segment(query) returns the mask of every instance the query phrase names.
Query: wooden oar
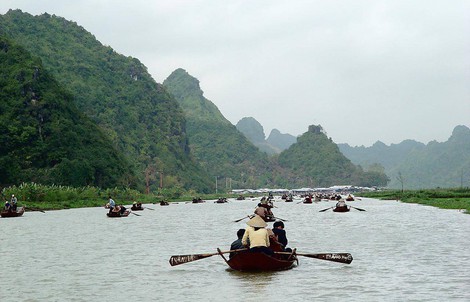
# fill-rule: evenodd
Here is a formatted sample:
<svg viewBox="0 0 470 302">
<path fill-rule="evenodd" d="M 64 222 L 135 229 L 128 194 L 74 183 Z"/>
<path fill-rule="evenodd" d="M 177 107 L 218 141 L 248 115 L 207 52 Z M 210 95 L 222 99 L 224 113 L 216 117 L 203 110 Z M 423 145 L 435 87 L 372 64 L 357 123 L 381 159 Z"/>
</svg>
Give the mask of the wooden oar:
<svg viewBox="0 0 470 302">
<path fill-rule="evenodd" d="M 284 222 L 285 222 L 289 221 L 278 217 L 272 217 L 279 220 L 280 220 Z"/>
<path fill-rule="evenodd" d="M 235 220 L 234 222 L 239 222 L 244 219 L 249 218 L 251 219 L 253 217 L 249 215 L 246 216 L 240 219 Z"/>
<path fill-rule="evenodd" d="M 335 206 L 331 207 L 318 211 L 320 212 L 323 212 L 330 209 L 334 208 Z"/>
<path fill-rule="evenodd" d="M 351 206 L 349 207 L 352 208 L 356 209 L 360 211 L 367 211 L 364 209 L 359 208 Z"/>
<path fill-rule="evenodd" d="M 155 209 L 147 207 L 143 207 L 143 208 L 151 210 L 155 210 Z"/>
<path fill-rule="evenodd" d="M 174 255 L 170 257 L 169 262 L 171 266 L 173 266 L 190 262 L 210 257 L 216 255 L 234 252 L 237 252 L 247 250 L 245 247 L 244 249 L 240 249 L 232 250 L 221 252 L 205 254 L 201 254 L 183 255 Z"/>
<path fill-rule="evenodd" d="M 325 260 L 342 263 L 349 264 L 352 262 L 353 258 L 351 254 L 349 253 L 324 253 L 314 254 L 296 253 L 296 255 Z M 287 252 L 275 252 L 273 253 L 280 254 L 291 255 L 291 253 Z"/>
<path fill-rule="evenodd" d="M 142 216 L 139 214 L 135 213 L 131 211 L 130 212 L 130 213 L 135 215 L 138 216 Z"/>
</svg>

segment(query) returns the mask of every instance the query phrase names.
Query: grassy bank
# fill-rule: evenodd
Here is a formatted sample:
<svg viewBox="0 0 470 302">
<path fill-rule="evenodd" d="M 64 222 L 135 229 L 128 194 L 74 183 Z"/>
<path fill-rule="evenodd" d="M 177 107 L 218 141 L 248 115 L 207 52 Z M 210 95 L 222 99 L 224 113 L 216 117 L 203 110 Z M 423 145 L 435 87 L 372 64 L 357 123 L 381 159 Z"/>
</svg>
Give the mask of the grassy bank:
<svg viewBox="0 0 470 302">
<path fill-rule="evenodd" d="M 127 188 L 122 188 L 102 189 L 95 187 L 82 187 L 78 188 L 65 186 L 46 186 L 34 183 L 24 183 L 18 186 L 11 186 L 1 190 L 2 201 L 9 200 L 13 193 L 18 199 L 18 205 L 21 206 L 25 205 L 29 210 L 54 210 L 76 208 L 104 206 L 108 201 L 108 197 L 111 196 L 117 204 L 129 205 L 136 201 L 146 204 L 158 203 L 162 200 L 171 202 L 192 200 L 194 198 L 199 197 L 205 200 L 214 199 L 221 197 L 235 197 L 234 195 L 224 194 L 213 194 L 203 195 L 193 192 L 189 192 L 176 188 L 162 190 L 156 194 L 144 194 L 138 191 Z"/>
<path fill-rule="evenodd" d="M 376 198 L 384 200 L 399 200 L 408 203 L 414 203 L 433 206 L 444 209 L 455 209 L 464 210 L 466 214 L 470 214 L 470 188 L 460 188 L 458 189 L 438 189 L 416 190 L 406 190 L 402 192 L 401 190 L 385 190 L 373 192 L 364 192 L 360 194 L 360 196 L 367 197 Z"/>
</svg>

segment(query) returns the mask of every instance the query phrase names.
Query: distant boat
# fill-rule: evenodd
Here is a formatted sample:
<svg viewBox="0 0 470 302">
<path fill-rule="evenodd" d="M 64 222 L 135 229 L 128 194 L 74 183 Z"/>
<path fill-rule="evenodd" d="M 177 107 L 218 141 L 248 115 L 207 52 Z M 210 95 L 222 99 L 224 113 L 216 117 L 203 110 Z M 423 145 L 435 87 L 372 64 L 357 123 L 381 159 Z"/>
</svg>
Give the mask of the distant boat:
<svg viewBox="0 0 470 302">
<path fill-rule="evenodd" d="M 116 218 L 125 217 L 129 216 L 130 212 L 131 211 L 127 210 L 123 213 L 119 212 L 109 212 L 108 211 L 107 216 L 111 218 Z"/>
<path fill-rule="evenodd" d="M 19 209 L 20 210 L 14 211 L 6 211 L 4 210 L 0 212 L 0 216 L 5 218 L 12 217 L 19 217 L 23 215 L 25 211 L 25 207 L 24 206 Z"/>
<path fill-rule="evenodd" d="M 348 212 L 350 211 L 350 207 L 344 206 L 340 207 L 336 207 L 332 210 L 335 212 Z"/>
</svg>

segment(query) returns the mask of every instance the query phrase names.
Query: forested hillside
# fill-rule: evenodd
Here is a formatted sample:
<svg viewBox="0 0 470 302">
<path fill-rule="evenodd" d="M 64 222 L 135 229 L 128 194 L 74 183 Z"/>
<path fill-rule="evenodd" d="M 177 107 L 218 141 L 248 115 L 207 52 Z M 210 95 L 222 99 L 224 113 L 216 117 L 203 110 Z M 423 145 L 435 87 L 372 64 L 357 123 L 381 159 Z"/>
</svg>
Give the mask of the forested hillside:
<svg viewBox="0 0 470 302">
<path fill-rule="evenodd" d="M 66 101 L 75 106 L 73 116 L 82 116 L 87 122 L 74 122 L 91 130 L 82 130 L 72 127 L 60 128 L 65 134 L 59 139 L 62 149 L 55 144 L 40 148 L 32 144 L 33 149 L 25 147 L 26 138 L 38 128 L 13 129 L 20 141 L 9 141 L 1 155 L 8 154 L 9 158 L 1 158 L 4 162 L 11 161 L 11 165 L 7 165 L 3 183 L 14 183 L 34 174 L 28 166 L 31 153 L 36 157 L 35 161 L 43 171 L 35 174 L 35 180 L 44 183 L 95 184 L 101 186 L 133 186 L 142 191 L 147 182 L 152 190 L 156 190 L 159 184 L 159 176 L 164 175 L 163 183 L 165 187 L 192 189 L 202 193 L 214 190 L 214 176 L 224 189 L 235 188 L 323 186 L 338 184 L 367 185 L 381 185 L 387 182 L 380 166 L 375 165 L 365 173 L 340 154 L 336 145 L 323 134 L 321 127 L 314 126 L 286 151 L 270 157 L 257 148 L 223 116 L 215 105 L 205 98 L 197 80 L 182 69 L 175 70 L 162 85 L 156 83 L 148 73 L 146 67 L 136 59 L 118 54 L 110 46 L 104 46 L 91 34 L 75 23 L 56 16 L 46 14 L 35 16 L 16 10 L 0 16 L 0 32 L 35 56 L 42 60 L 41 70 L 47 70 L 57 81 L 56 85 L 68 90 Z M 81 139 L 81 133 L 87 133 L 86 139 L 96 141 L 96 145 L 88 145 L 87 149 L 95 155 L 92 159 L 79 145 L 89 143 L 85 138 Z M 24 162 L 15 166 L 13 157 L 19 153 Z M 2 110 L 1 117 L 5 121 L 13 117 Z M 40 159 L 51 157 L 55 160 L 43 165 Z M 56 155 L 49 150 L 69 150 Z M 78 144 L 68 131 L 76 132 Z M 91 167 L 78 165 L 89 161 Z M 107 162 L 116 169 L 108 170 Z M 110 148 L 103 151 L 99 151 L 104 145 Z M 54 112 L 47 107 L 43 108 L 48 112 Z M 69 123 L 61 122 L 61 127 Z"/>
<path fill-rule="evenodd" d="M 313 187 L 322 187 L 340 184 L 344 185 L 377 186 L 381 186 L 386 185 L 388 180 L 385 174 L 379 171 L 375 170 L 364 172 L 361 167 L 356 166 L 340 152 L 338 147 L 325 134 L 321 126 L 310 126 L 307 132 L 297 138 L 297 142 L 279 155 L 279 164 L 284 168 L 292 170 L 293 174 L 296 179 L 290 181 L 295 181 L 299 185 L 303 182 L 304 186 Z"/>
<path fill-rule="evenodd" d="M 158 173 L 163 172 L 165 186 L 180 186 L 205 191 L 212 189 L 213 183 L 209 177 L 191 156 L 187 140 L 184 114 L 178 104 L 149 74 L 146 67 L 137 59 L 116 53 L 111 47 L 102 45 L 94 36 L 78 25 L 63 18 L 46 14 L 35 16 L 16 10 L 11 10 L 6 14 L 0 16 L 0 29 L 7 36 L 23 46 L 36 56 L 41 58 L 46 69 L 50 70 L 53 76 L 73 94 L 73 101 L 80 110 L 97 123 L 106 136 L 111 141 L 111 145 L 123 154 L 132 166 L 131 170 L 137 176 L 139 187 L 143 188 L 147 178 L 155 190 L 158 185 Z"/>
<path fill-rule="evenodd" d="M 102 187 L 117 186 L 131 186 L 136 184 L 135 176 L 125 158 L 114 148 L 112 143 L 93 122 L 78 110 L 73 100 L 73 96 L 44 68 L 40 59 L 31 55 L 27 50 L 0 35 L 0 185 L 17 184 L 23 182 L 39 182 L 45 184 L 53 184 L 79 186 L 93 185 Z"/>
<path fill-rule="evenodd" d="M 176 69 L 163 83 L 164 87 L 176 98 L 186 114 L 187 122 L 187 130 L 191 149 L 203 167 L 212 175 L 231 179 L 233 187 L 241 188 L 248 187 L 255 187 L 269 183 L 273 184 L 272 177 L 273 163 L 269 162 L 267 155 L 261 152 L 223 116 L 215 105 L 204 97 L 198 80 L 190 75 L 184 69 Z"/>
<path fill-rule="evenodd" d="M 385 171 L 391 180 L 389 187 L 394 188 L 401 188 L 402 184 L 407 189 L 415 189 L 445 187 L 458 187 L 463 186 L 468 187 L 470 183 L 470 129 L 465 126 L 457 126 L 454 130 L 450 138 L 445 142 L 440 143 L 435 141 L 431 142 L 426 145 L 412 140 L 406 140 L 399 144 L 393 144 L 389 146 L 379 142 L 370 147 L 351 147 L 348 145 L 339 145 L 341 151 L 356 164 L 366 167 L 374 163 L 378 163 L 385 167 Z"/>
</svg>

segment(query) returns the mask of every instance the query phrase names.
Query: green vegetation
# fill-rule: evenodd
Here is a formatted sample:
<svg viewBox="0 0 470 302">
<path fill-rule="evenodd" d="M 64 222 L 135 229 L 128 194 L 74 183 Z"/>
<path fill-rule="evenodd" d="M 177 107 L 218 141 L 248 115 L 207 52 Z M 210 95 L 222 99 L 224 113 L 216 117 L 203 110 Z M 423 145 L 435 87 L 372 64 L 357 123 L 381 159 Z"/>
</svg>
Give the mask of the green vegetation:
<svg viewBox="0 0 470 302">
<path fill-rule="evenodd" d="M 136 200 L 141 198 L 142 194 L 137 191 L 129 189 L 123 189 L 115 188 L 102 190 L 96 187 L 89 186 L 85 187 L 79 187 L 61 186 L 55 185 L 49 186 L 33 183 L 22 183 L 21 185 L 4 188 L 1 192 L 3 199 L 7 199 L 13 194 L 17 197 L 20 205 L 25 205 L 29 208 L 42 209 L 42 210 L 76 208 L 100 206 L 106 205 L 109 195 L 118 202 Z"/>
<path fill-rule="evenodd" d="M 0 183 L 19 183 L 39 180 L 42 184 L 57 184 L 77 186 L 93 185 L 102 187 L 128 184 L 135 185 L 135 177 L 129 169 L 130 165 L 121 154 L 114 149 L 112 143 L 94 123 L 80 112 L 74 104 L 72 95 L 63 88 L 42 65 L 41 60 L 33 56 L 23 48 L 0 36 L 0 108 Z"/>
<path fill-rule="evenodd" d="M 439 189 L 417 190 L 404 190 L 403 192 L 400 190 L 387 190 L 372 192 L 362 192 L 361 196 L 381 199 L 386 200 L 399 200 L 408 203 L 414 203 L 433 206 L 444 209 L 464 209 L 466 214 L 470 214 L 470 188 L 457 188 L 455 189 Z"/>
<path fill-rule="evenodd" d="M 264 185 L 271 174 L 272 168 L 267 155 L 260 151 L 223 116 L 215 105 L 204 97 L 198 80 L 190 75 L 183 69 L 176 69 L 163 83 L 164 87 L 173 95 L 183 109 L 187 119 L 187 130 L 190 147 L 199 163 L 204 167 L 209 175 L 217 176 L 223 178 L 230 178 L 233 188 L 257 187 Z"/>
<path fill-rule="evenodd" d="M 0 15 L 0 27 L 1 33 L 23 46 L 33 55 L 41 58 L 45 68 L 72 94 L 67 102 L 72 102 L 87 116 L 96 123 L 112 145 L 130 165 L 131 173 L 138 179 L 130 184 L 143 191 L 147 184 L 152 191 L 158 189 L 160 173 L 164 176 L 163 182 L 167 186 L 177 186 L 187 189 L 196 189 L 203 192 L 210 191 L 212 182 L 191 155 L 188 145 L 183 112 L 176 101 L 151 77 L 146 68 L 139 60 L 116 53 L 111 47 L 102 45 L 94 36 L 75 23 L 47 13 L 39 16 L 33 16 L 18 10 L 10 10 L 6 15 Z M 65 137 L 62 142 L 73 148 L 73 137 Z M 17 183 L 17 179 L 7 179 L 7 183 Z M 38 176 L 37 181 L 42 183 L 42 178 Z M 85 167 L 88 161 L 81 160 Z M 72 161 L 71 165 L 78 166 Z"/>
<path fill-rule="evenodd" d="M 42 210 L 57 210 L 62 209 L 104 206 L 108 201 L 109 195 L 119 204 L 130 205 L 134 201 L 138 201 L 146 204 L 157 203 L 163 200 L 171 202 L 180 201 L 189 201 L 196 197 L 200 197 L 205 200 L 208 199 L 216 199 L 220 197 L 237 197 L 232 194 L 197 194 L 191 191 L 185 191 L 176 188 L 164 189 L 155 194 L 144 194 L 136 190 L 125 188 L 115 188 L 101 189 L 97 187 L 88 186 L 84 187 L 75 187 L 55 185 L 50 186 L 33 183 L 23 183 L 17 186 L 12 186 L 5 188 L 0 192 L 3 200 L 9 199 L 13 193 L 18 199 L 19 206 L 26 205 L 27 209 Z"/>
<path fill-rule="evenodd" d="M 330 186 L 336 184 L 352 184 L 360 186 L 381 186 L 386 185 L 388 179 L 384 173 L 377 171 L 371 171 L 365 172 L 359 167 L 353 164 L 339 151 L 338 146 L 331 141 L 324 132 L 321 126 L 315 126 L 313 125 L 309 127 L 309 131 L 298 137 L 297 142 L 284 151 L 279 156 L 279 163 L 282 167 L 293 170 L 295 178 L 311 179 L 312 184 L 305 184 L 308 186 Z"/>
</svg>

